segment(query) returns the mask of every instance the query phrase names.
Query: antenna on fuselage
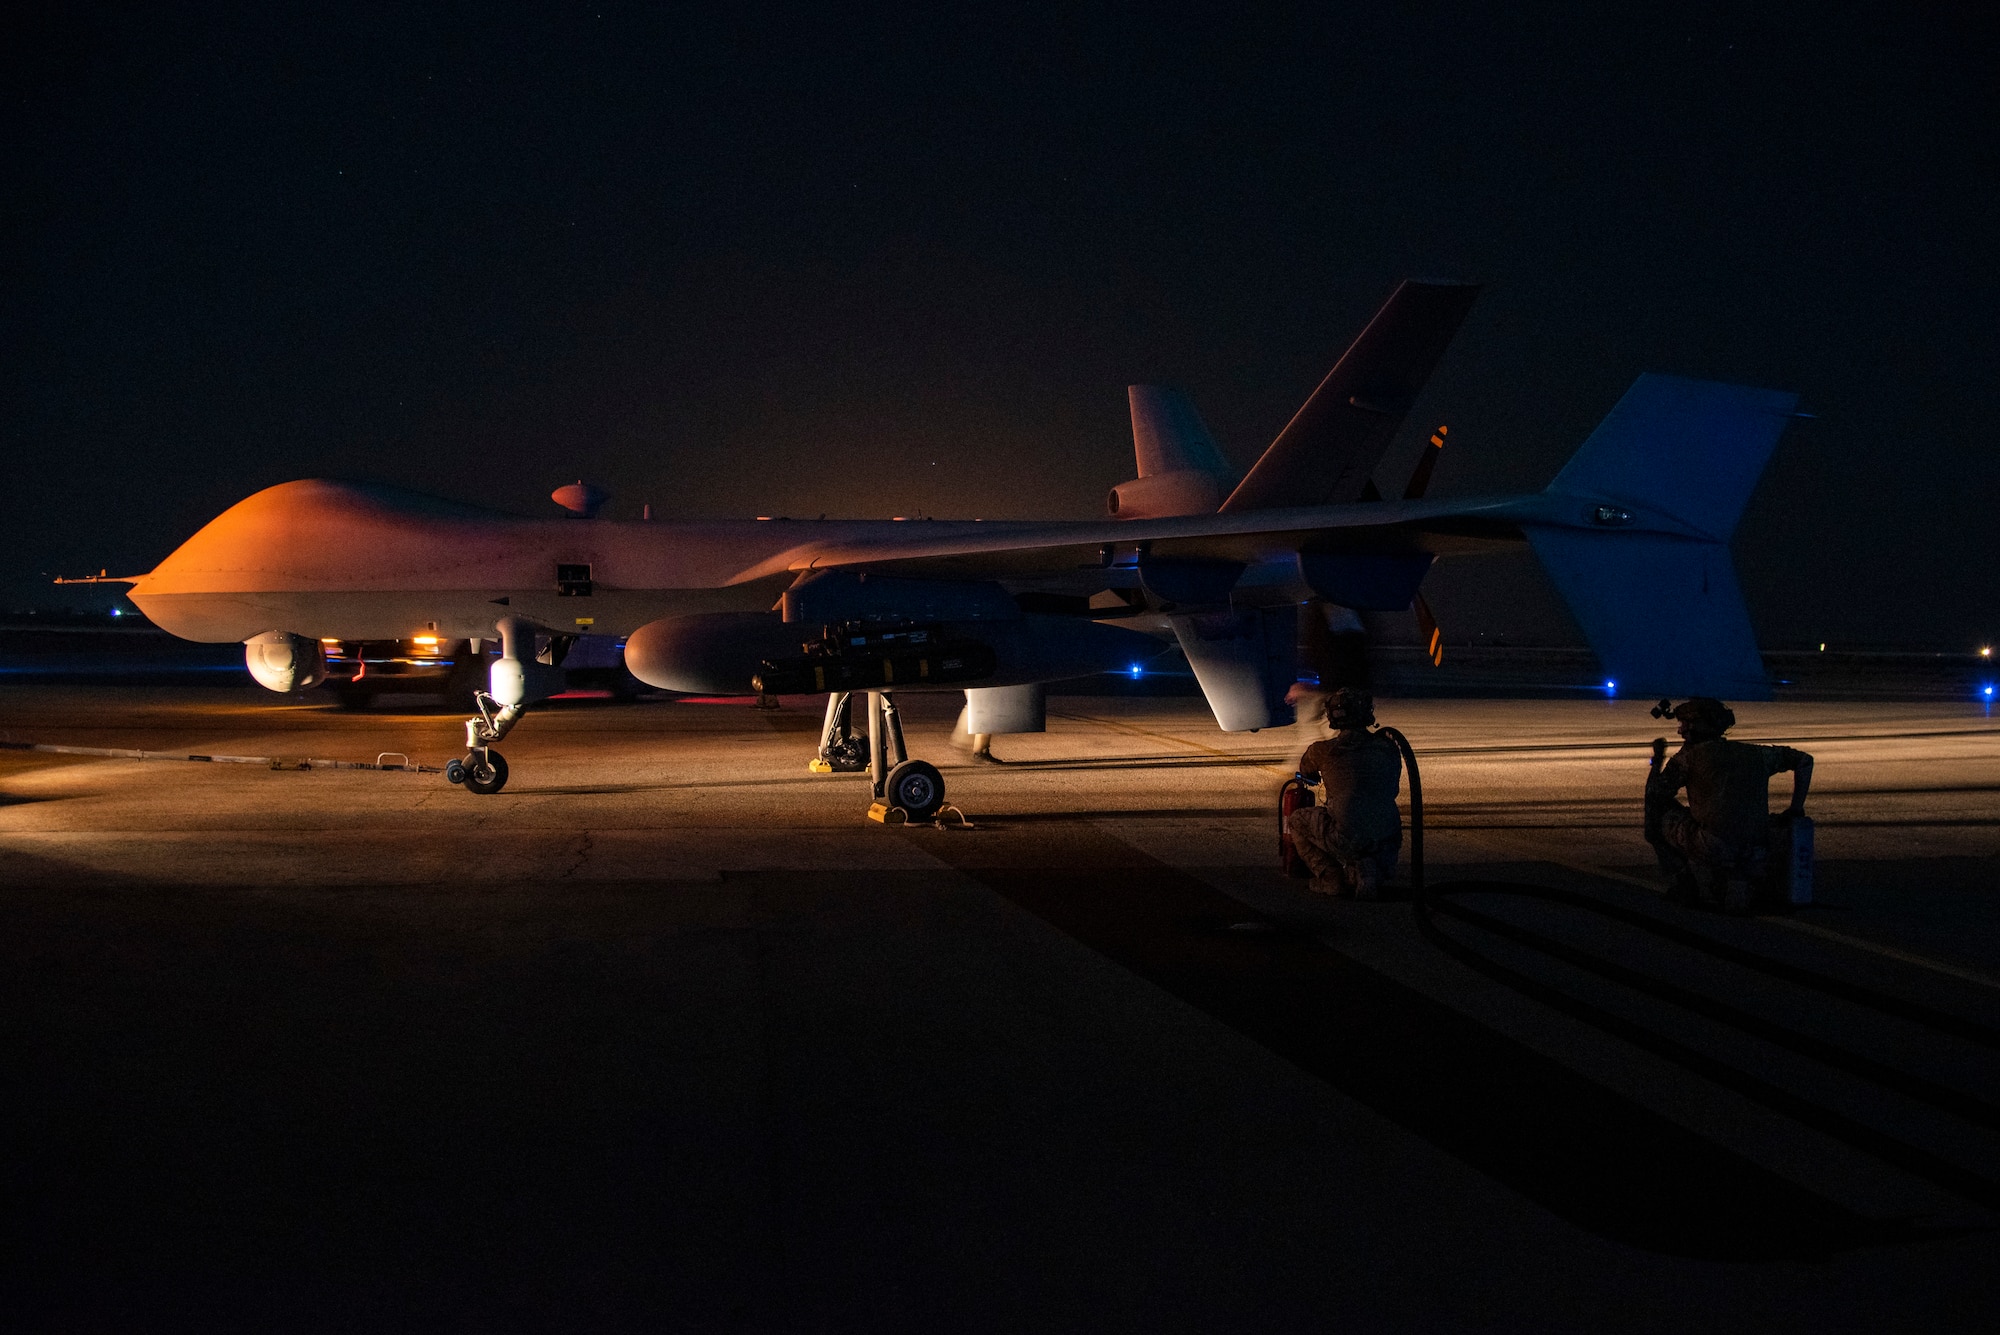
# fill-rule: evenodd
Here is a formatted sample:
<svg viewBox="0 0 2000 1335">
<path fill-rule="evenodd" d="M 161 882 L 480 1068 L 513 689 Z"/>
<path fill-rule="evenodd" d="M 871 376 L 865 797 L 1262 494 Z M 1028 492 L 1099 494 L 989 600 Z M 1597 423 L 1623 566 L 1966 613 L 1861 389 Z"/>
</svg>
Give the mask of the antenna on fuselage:
<svg viewBox="0 0 2000 1335">
<path fill-rule="evenodd" d="M 567 510 L 575 517 L 587 519 L 594 518 L 599 510 L 610 498 L 610 493 L 601 488 L 580 480 L 576 482 L 559 488 L 551 493 L 551 499 L 557 504 Z"/>
</svg>

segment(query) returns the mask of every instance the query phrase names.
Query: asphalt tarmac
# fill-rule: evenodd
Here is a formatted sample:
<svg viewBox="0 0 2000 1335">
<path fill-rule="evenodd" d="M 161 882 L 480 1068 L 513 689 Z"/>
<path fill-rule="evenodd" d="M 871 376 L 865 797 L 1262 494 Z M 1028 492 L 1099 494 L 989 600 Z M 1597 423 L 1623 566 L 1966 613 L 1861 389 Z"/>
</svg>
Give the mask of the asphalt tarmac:
<svg viewBox="0 0 2000 1335">
<path fill-rule="evenodd" d="M 1988 1330 L 2000 1282 L 2000 723 L 1970 703 L 1742 706 L 1737 734 L 1815 753 L 1820 903 L 1785 917 L 1732 919 L 1665 905 L 1637 826 L 1647 741 L 1659 730 L 1640 701 L 1383 701 L 1423 759 L 1430 879 L 1456 887 L 1434 910 L 1317 899 L 1275 871 L 1275 797 L 1310 730 L 1221 735 L 1198 699 L 1055 697 L 1047 735 L 998 739 L 1003 765 L 976 766 L 951 744 L 952 701 L 903 700 L 913 753 L 938 762 L 973 829 L 885 828 L 865 820 L 865 781 L 807 773 L 821 702 L 564 704 L 533 712 L 507 742 L 509 788 L 478 798 L 427 774 L 0 752 L 0 1053 L 7 1171 L 0 1276 L 13 1330 L 633 1330 Z M 0 698 L 7 740 L 208 755 L 443 763 L 463 735 L 456 717 L 420 704 L 361 714 L 245 690 L 17 685 Z"/>
</svg>

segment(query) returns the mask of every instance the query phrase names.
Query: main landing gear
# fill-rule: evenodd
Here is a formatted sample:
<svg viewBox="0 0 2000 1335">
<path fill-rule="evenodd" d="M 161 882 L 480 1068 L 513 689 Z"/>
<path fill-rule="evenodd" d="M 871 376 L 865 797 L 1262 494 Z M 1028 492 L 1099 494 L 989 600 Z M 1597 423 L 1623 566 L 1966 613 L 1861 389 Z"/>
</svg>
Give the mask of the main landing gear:
<svg viewBox="0 0 2000 1335">
<path fill-rule="evenodd" d="M 945 789 L 943 777 L 933 764 L 909 758 L 898 712 L 890 692 L 868 691 L 865 695 L 868 721 L 866 740 L 852 733 L 852 708 L 854 693 L 836 693 L 830 696 L 818 755 L 809 767 L 816 773 L 857 773 L 866 768 L 876 804 L 870 815 L 901 809 L 910 821 L 929 820 L 943 806 Z"/>
<path fill-rule="evenodd" d="M 829 694 L 827 708 L 817 755 L 807 766 L 814 773 L 857 773 L 869 769 L 869 749 L 868 742 L 852 733 L 852 692 L 834 692 Z"/>
</svg>

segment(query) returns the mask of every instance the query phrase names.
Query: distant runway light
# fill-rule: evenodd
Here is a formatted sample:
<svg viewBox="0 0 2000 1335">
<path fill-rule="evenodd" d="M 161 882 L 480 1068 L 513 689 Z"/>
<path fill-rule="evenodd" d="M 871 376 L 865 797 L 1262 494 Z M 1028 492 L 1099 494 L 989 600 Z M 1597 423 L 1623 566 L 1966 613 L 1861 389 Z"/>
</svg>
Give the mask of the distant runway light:
<svg viewBox="0 0 2000 1335">
<path fill-rule="evenodd" d="M 1615 694 L 1617 689 L 1617 683 L 1615 679 L 1607 679 L 1603 684 L 1605 690 L 1609 693 Z"/>
<path fill-rule="evenodd" d="M 1130 674 L 1132 678 L 1137 679 L 1141 677 L 1142 673 L 1142 669 L 1140 664 L 1135 663 L 1130 666 Z M 1992 693 L 1989 688 L 1989 694 Z"/>
<path fill-rule="evenodd" d="M 1982 688 L 1982 695 L 1989 700 L 1995 696 L 1995 686 L 1988 684 Z"/>
<path fill-rule="evenodd" d="M 1992 658 L 1993 649 L 1989 646 L 1981 648 L 1979 652 L 1982 658 Z"/>
</svg>

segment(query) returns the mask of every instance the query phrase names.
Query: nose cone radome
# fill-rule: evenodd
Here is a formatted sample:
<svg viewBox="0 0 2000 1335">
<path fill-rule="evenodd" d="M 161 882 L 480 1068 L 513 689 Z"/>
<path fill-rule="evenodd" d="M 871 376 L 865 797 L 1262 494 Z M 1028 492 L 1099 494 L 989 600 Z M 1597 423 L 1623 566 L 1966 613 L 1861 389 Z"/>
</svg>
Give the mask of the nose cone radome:
<svg viewBox="0 0 2000 1335">
<path fill-rule="evenodd" d="M 449 554 L 471 569 L 481 569 L 494 553 L 463 540 L 479 526 L 503 518 L 488 511 L 387 486 L 312 479 L 281 484 L 256 493 L 217 516 L 160 563 L 147 579 L 147 591 L 157 593 L 295 589 L 332 586 L 363 587 L 409 580 L 412 572 L 436 570 L 440 554 Z"/>
</svg>

